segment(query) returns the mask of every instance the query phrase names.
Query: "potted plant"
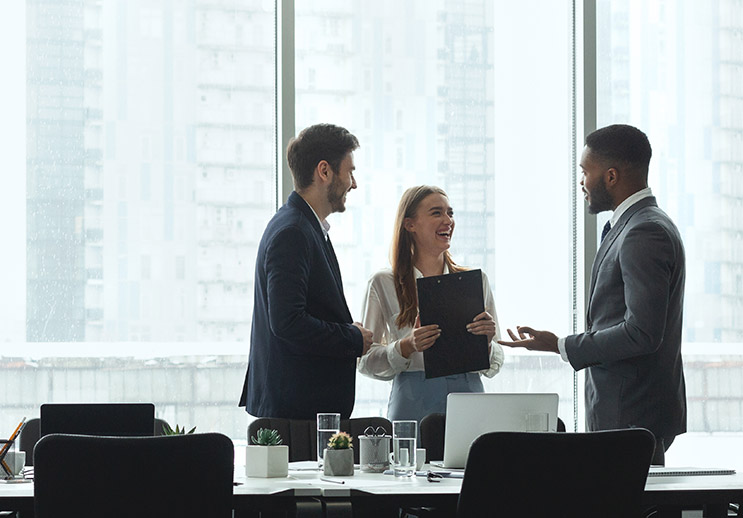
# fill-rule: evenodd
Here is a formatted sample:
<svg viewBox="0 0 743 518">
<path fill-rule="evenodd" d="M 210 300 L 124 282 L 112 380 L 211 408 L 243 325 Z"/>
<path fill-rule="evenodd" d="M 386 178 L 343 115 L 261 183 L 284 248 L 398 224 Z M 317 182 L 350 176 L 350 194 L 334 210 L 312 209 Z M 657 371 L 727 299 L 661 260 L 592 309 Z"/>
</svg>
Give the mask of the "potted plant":
<svg viewBox="0 0 743 518">
<path fill-rule="evenodd" d="M 260 428 L 257 432 L 255 436 L 251 437 L 252 444 L 248 445 L 246 449 L 246 477 L 252 477 L 265 478 L 286 477 L 288 474 L 288 446 L 280 444 L 283 442 L 281 437 L 277 430 Z"/>
<path fill-rule="evenodd" d="M 186 431 L 186 427 L 180 428 L 177 423 L 175 429 L 171 428 L 167 422 L 163 422 L 162 427 L 162 435 L 170 436 L 171 435 L 182 435 L 191 434 L 195 433 L 195 426 L 188 431 Z"/>
<path fill-rule="evenodd" d="M 324 465 L 324 474 L 330 476 L 352 476 L 354 473 L 354 459 L 352 447 L 352 438 L 347 432 L 339 432 L 330 437 L 327 447 L 324 451 L 323 459 Z"/>
</svg>

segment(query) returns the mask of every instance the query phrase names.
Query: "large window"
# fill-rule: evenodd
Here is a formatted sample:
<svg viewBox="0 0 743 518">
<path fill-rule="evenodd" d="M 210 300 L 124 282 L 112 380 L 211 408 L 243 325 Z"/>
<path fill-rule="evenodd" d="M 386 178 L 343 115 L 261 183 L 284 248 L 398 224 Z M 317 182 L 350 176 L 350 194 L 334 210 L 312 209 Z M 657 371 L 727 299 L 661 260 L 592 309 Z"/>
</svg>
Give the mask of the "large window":
<svg viewBox="0 0 743 518">
<path fill-rule="evenodd" d="M 369 276 L 389 264 L 388 255 L 397 205 L 404 190 L 418 184 L 438 185 L 447 191 L 457 219 L 451 250 L 457 263 L 485 270 L 491 282 L 501 326 L 535 325 L 566 334 L 572 332 L 573 269 L 572 251 L 575 216 L 571 202 L 572 50 L 570 6 L 545 0 L 536 7 L 487 0 L 444 2 L 336 1 L 296 3 L 296 81 L 297 129 L 327 119 L 346 126 L 361 139 L 356 156 L 358 190 L 349 193 L 347 213 L 330 216 L 334 246 L 339 256 L 347 299 L 354 315 L 359 318 Z M 554 355 L 522 354 L 508 348 L 504 368 L 493 380 L 485 380 L 486 391 L 557 391 L 561 394 L 560 417 L 573 427 L 573 371 Z M 356 415 L 385 415 L 390 384 L 358 376 Z M 529 19 L 527 26 L 514 22 Z M 542 14 L 533 20 L 535 9 Z"/>
<path fill-rule="evenodd" d="M 14 213 L 6 213 L 6 222 L 17 222 L 12 244 L 3 255 L 3 268 L 25 279 L 2 291 L 3 303 L 11 307 L 12 325 L 0 326 L 2 374 L 0 378 L 0 428 L 10 428 L 20 415 L 37 416 L 39 404 L 50 401 L 154 401 L 159 418 L 204 430 L 219 430 L 237 438 L 244 436 L 246 414 L 236 407 L 245 369 L 252 304 L 253 262 L 262 228 L 275 210 L 275 15 L 273 3 L 257 1 L 183 2 L 55 0 L 27 0 L 14 30 L 15 46 L 2 50 L 27 56 L 12 75 L 26 80 L 14 93 L 25 97 L 25 118 L 3 119 L 4 131 L 25 134 L 25 149 L 11 150 L 10 158 L 25 166 L 5 172 L 2 179 L 15 189 Z"/>
<path fill-rule="evenodd" d="M 684 238 L 687 262 L 683 346 L 687 391 L 689 433 L 679 437 L 668 453 L 668 464 L 725 465 L 743 466 L 743 271 L 743 156 L 740 151 L 743 128 L 743 84 L 740 80 L 743 67 L 741 32 L 743 25 L 740 2 L 721 0 L 712 3 L 653 1 L 598 1 L 598 126 L 624 121 L 646 130 L 654 151 L 648 180 L 662 208 L 674 219 Z"/>
<path fill-rule="evenodd" d="M 296 130 L 318 122 L 333 122 L 349 128 L 362 142 L 356 154 L 358 189 L 349 194 L 347 213 L 329 217 L 351 311 L 358 319 L 369 275 L 387 266 L 394 214 L 403 190 L 417 184 L 436 184 L 448 192 L 457 220 L 452 249 L 456 262 L 485 271 L 490 279 L 502 328 L 529 325 L 566 335 L 583 329 L 582 293 L 591 252 L 583 253 L 583 198 L 577 195 L 576 154 L 581 148 L 581 68 L 575 34 L 581 34 L 580 2 L 494 2 L 487 0 L 378 1 L 346 0 L 295 2 L 293 24 L 278 35 L 294 35 L 294 77 L 277 76 L 277 37 L 282 1 L 230 0 L 180 2 L 61 0 L 28 0 L 3 6 L 0 51 L 4 68 L 0 130 L 4 163 L 0 192 L 3 252 L 0 341 L 0 429 L 11 429 L 22 415 L 34 416 L 46 401 L 154 401 L 159 417 L 178 424 L 223 432 L 244 442 L 246 414 L 236 406 L 246 368 L 252 310 L 254 261 L 259 238 L 282 197 L 276 120 L 284 120 L 276 107 L 277 85 L 289 84 Z M 743 99 L 740 2 L 732 0 L 701 2 L 597 0 L 597 38 L 580 43 L 597 51 L 597 124 L 628 122 L 646 130 L 654 147 L 650 186 L 683 233 L 688 255 L 684 342 L 690 431 L 669 450 L 669 464 L 743 464 L 729 452 L 743 451 L 743 250 L 741 241 Z M 559 392 L 561 416 L 570 429 L 582 427 L 581 382 L 557 356 L 507 350 L 503 371 L 486 383 L 486 390 Z M 355 415 L 385 415 L 390 384 L 359 376 Z"/>
</svg>

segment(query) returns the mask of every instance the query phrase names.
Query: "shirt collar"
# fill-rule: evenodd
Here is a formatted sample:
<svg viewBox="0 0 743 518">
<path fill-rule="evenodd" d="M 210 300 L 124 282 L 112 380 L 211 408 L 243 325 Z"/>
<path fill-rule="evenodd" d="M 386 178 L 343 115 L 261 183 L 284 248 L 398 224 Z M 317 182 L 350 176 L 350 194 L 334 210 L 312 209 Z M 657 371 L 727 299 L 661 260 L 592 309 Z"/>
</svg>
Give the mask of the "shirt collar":
<svg viewBox="0 0 743 518">
<path fill-rule="evenodd" d="M 413 267 L 414 278 L 416 279 L 424 277 L 423 276 L 423 274 L 415 267 Z M 450 274 L 448 266 L 445 262 L 444 265 L 444 269 L 443 274 Z"/>
<path fill-rule="evenodd" d="M 622 215 L 633 205 L 641 200 L 652 196 L 653 195 L 649 186 L 631 195 L 618 205 L 609 221 L 612 228 Z"/>
<path fill-rule="evenodd" d="M 324 237 L 327 241 L 330 227 L 330 224 L 325 220 L 321 220 L 317 214 L 312 206 L 303 198 L 303 200 L 308 206 L 316 218 L 320 225 Z"/>
</svg>

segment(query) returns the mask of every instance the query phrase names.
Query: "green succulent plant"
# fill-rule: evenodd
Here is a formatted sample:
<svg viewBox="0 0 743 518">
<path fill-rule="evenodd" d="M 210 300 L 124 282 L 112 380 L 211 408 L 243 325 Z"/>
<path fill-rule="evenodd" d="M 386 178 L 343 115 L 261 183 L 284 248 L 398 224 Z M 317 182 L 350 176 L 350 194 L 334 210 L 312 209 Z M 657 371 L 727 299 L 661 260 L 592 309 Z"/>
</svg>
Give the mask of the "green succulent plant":
<svg viewBox="0 0 743 518">
<path fill-rule="evenodd" d="M 352 448 L 352 437 L 348 433 L 344 432 L 338 432 L 330 437 L 328 444 L 328 449 L 339 450 Z"/>
<path fill-rule="evenodd" d="M 269 446 L 274 446 L 282 444 L 283 441 L 278 431 L 274 429 L 267 429 L 261 428 L 256 432 L 255 436 L 251 437 L 251 442 L 256 445 Z"/>
<path fill-rule="evenodd" d="M 175 429 L 171 428 L 169 424 L 163 423 L 162 427 L 162 431 L 163 435 L 178 435 L 193 434 L 196 428 L 195 426 L 187 432 L 186 431 L 185 427 L 181 428 L 176 424 Z"/>
</svg>

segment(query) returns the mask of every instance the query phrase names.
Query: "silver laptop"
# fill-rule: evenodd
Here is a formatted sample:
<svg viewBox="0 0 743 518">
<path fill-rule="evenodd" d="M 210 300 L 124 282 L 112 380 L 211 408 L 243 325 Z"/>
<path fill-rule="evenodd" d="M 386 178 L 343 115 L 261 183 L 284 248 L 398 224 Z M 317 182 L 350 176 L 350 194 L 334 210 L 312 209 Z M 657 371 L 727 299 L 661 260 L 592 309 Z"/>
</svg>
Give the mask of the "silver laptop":
<svg viewBox="0 0 743 518">
<path fill-rule="evenodd" d="M 464 468 L 470 446 L 477 437 L 486 433 L 497 431 L 527 431 L 527 415 L 548 414 L 548 431 L 556 431 L 559 396 L 555 393 L 450 393 L 447 399 L 447 405 L 443 468 Z"/>
</svg>

